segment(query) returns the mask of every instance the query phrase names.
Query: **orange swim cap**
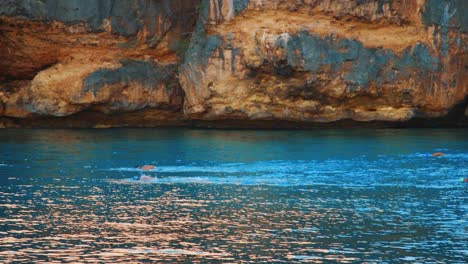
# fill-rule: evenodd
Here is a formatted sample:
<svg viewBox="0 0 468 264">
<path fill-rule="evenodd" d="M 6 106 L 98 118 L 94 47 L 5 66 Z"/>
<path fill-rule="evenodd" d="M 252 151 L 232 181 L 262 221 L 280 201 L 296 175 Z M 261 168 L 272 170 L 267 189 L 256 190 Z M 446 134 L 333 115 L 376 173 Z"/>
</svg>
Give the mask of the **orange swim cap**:
<svg viewBox="0 0 468 264">
<path fill-rule="evenodd" d="M 147 171 L 156 169 L 156 166 L 152 165 L 145 165 L 141 167 L 142 170 Z"/>
</svg>

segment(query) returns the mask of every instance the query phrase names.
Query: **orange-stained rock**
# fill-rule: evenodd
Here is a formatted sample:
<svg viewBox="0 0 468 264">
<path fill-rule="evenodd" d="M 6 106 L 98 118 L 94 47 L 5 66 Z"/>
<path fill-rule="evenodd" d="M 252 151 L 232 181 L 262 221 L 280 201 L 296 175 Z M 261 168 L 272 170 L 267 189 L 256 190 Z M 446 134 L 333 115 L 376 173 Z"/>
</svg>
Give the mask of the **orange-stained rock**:
<svg viewBox="0 0 468 264">
<path fill-rule="evenodd" d="M 283 120 L 307 122 L 329 122 L 341 120 L 402 122 L 417 118 L 443 117 L 455 106 L 463 102 L 468 93 L 468 75 L 466 71 L 468 60 L 467 24 L 464 18 L 467 6 L 460 2 L 449 4 L 430 0 L 378 1 L 319 0 L 315 1 L 243 1 L 243 10 L 232 19 L 223 19 L 223 14 L 213 1 L 204 1 L 209 19 L 200 18 L 200 34 L 196 34 L 185 61 L 180 70 L 179 78 L 186 95 L 184 106 L 185 113 L 192 118 L 216 120 L 228 119 L 269 120 Z"/>
<path fill-rule="evenodd" d="M 8 102 L 0 102 L 0 109 L 5 108 L 2 114 L 9 117 L 22 118 L 38 116 L 69 116 L 84 111 L 102 112 L 108 115 L 150 109 L 158 109 L 162 111 L 177 111 L 182 108 L 183 93 L 176 78 L 180 58 L 186 48 L 189 36 L 185 33 L 192 30 L 195 13 L 191 13 L 196 3 L 190 0 L 178 0 L 146 1 L 124 0 L 114 4 L 108 0 L 83 2 L 75 1 L 48 0 L 48 1 L 8 2 L 0 4 L 0 91 L 8 98 Z"/>
<path fill-rule="evenodd" d="M 468 107 L 465 100 L 468 94 L 468 25 L 466 0 L 371 0 L 361 1 L 339 0 L 168 0 L 152 1 L 130 0 L 68 1 L 58 0 L 30 1 L 0 1 L 0 94 L 0 117 L 15 121 L 4 123 L 19 125 L 33 123 L 79 125 L 95 127 L 130 126 L 152 126 L 164 124 L 188 124 L 199 121 L 249 121 L 319 123 L 351 120 L 361 122 L 380 121 L 395 124 L 412 120 L 452 117 L 448 112 L 466 107 L 465 113 L 458 111 L 453 123 L 468 122 Z M 84 116 L 88 118 L 81 122 L 75 120 Z"/>
</svg>

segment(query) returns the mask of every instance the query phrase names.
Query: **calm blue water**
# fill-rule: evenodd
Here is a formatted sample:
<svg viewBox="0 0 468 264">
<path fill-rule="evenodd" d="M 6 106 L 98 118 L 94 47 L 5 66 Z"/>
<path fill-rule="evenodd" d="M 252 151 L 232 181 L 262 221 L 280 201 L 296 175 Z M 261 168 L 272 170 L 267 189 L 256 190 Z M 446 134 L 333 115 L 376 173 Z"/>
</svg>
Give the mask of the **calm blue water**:
<svg viewBox="0 0 468 264">
<path fill-rule="evenodd" d="M 375 262 L 464 263 L 468 257 L 468 186 L 459 179 L 468 176 L 468 130 L 339 130 L 295 131 L 231 131 L 175 129 L 155 130 L 120 129 L 116 130 L 0 130 L 0 262 L 30 261 L 41 262 L 131 262 L 148 261 L 172 263 L 177 262 L 270 263 Z M 150 182 L 136 182 L 128 179 L 141 173 L 134 166 L 152 163 L 158 167 L 157 180 Z M 446 157 L 433 158 L 431 152 L 446 152 Z"/>
</svg>

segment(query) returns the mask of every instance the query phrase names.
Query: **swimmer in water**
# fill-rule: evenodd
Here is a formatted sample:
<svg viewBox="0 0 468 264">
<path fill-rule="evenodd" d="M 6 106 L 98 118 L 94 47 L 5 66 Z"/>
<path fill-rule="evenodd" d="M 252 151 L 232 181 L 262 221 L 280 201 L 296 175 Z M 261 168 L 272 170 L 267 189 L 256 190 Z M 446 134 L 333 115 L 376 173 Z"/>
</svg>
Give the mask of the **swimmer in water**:
<svg viewBox="0 0 468 264">
<path fill-rule="evenodd" d="M 143 165 L 145 166 L 137 167 L 140 169 L 144 171 L 152 171 L 157 169 L 156 166 L 152 165 Z"/>
<path fill-rule="evenodd" d="M 132 177 L 134 178 L 133 179 L 133 180 L 148 181 L 154 180 L 158 178 L 154 177 L 152 177 L 144 174 L 140 174 L 142 175 Z M 143 171 L 154 171 L 156 170 L 156 166 L 152 165 L 146 165 L 142 166 L 134 166 L 137 168 Z"/>
<path fill-rule="evenodd" d="M 135 176 L 131 179 L 138 181 L 150 181 L 158 179 L 156 177 L 152 177 L 147 175 L 137 175 Z"/>
</svg>

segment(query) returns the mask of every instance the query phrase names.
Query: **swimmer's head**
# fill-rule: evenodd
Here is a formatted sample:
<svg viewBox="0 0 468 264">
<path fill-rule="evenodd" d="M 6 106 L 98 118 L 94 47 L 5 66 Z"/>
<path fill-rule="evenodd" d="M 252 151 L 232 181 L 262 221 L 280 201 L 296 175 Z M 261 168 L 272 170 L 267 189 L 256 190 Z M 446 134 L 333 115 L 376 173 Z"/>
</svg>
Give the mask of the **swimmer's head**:
<svg viewBox="0 0 468 264">
<path fill-rule="evenodd" d="M 131 179 L 135 180 L 139 180 L 140 178 L 140 176 L 133 176 L 133 178 Z"/>
</svg>

